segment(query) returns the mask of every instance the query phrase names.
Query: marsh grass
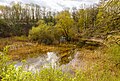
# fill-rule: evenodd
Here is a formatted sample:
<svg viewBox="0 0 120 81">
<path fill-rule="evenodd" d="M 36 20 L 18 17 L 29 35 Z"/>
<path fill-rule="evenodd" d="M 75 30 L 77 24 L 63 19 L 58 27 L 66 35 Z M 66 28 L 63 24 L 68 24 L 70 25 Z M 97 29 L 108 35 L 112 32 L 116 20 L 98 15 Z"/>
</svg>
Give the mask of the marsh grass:
<svg viewBox="0 0 120 81">
<path fill-rule="evenodd" d="M 79 49 L 80 53 L 79 57 L 78 58 L 83 60 L 86 62 L 87 66 L 88 67 L 83 67 L 85 68 L 84 70 L 80 69 L 74 69 L 75 74 L 69 74 L 71 73 L 64 72 L 60 69 L 46 68 L 43 69 L 39 72 L 34 73 L 32 72 L 25 71 L 24 72 L 23 67 L 19 67 L 17 70 L 12 63 L 10 64 L 7 63 L 9 60 L 10 55 L 14 55 L 11 57 L 13 57 L 18 54 L 18 57 L 24 58 L 22 56 L 26 57 L 25 53 L 26 54 L 30 55 L 29 54 L 33 55 L 32 53 L 40 52 L 44 53 L 51 50 L 55 50 L 54 51 L 59 49 L 61 55 L 65 55 L 75 46 L 70 45 L 66 48 L 68 46 L 66 46 L 63 44 L 55 48 L 54 46 L 39 45 L 39 44 L 32 43 L 26 44 L 26 42 L 18 42 L 11 43 L 9 40 L 11 39 L 6 40 L 9 42 L 6 43 L 10 44 L 10 43 L 14 45 L 14 46 L 18 43 L 20 47 L 15 50 L 8 50 L 8 47 L 4 48 L 3 52 L 0 53 L 0 75 L 1 81 L 119 81 L 120 79 L 120 70 L 119 66 L 120 60 L 119 56 L 120 54 L 120 47 L 117 45 L 112 45 L 111 47 L 107 48 L 102 48 L 94 50 L 90 50 L 82 48 L 83 49 Z M 24 44 L 25 45 L 24 47 L 20 46 L 20 45 Z M 31 50 L 29 53 L 28 50 Z"/>
</svg>

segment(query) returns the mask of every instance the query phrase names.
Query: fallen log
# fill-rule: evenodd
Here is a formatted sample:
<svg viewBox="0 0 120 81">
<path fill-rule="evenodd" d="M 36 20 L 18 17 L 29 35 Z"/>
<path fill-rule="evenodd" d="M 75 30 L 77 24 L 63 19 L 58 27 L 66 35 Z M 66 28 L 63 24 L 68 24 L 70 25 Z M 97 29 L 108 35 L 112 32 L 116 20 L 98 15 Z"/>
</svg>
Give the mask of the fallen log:
<svg viewBox="0 0 120 81">
<path fill-rule="evenodd" d="M 80 39 L 78 43 L 78 46 L 82 47 L 86 47 L 91 46 L 93 47 L 106 46 L 103 40 L 99 39 Z"/>
</svg>

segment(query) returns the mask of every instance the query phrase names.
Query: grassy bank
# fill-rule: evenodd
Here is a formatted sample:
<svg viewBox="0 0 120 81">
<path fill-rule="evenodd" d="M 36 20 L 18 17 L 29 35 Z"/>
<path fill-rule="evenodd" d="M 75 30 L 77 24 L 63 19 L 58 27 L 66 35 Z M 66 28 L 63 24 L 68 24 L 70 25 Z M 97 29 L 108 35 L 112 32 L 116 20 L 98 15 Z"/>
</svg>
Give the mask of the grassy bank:
<svg viewBox="0 0 120 81">
<path fill-rule="evenodd" d="M 69 44 L 51 45 L 49 46 L 41 44 L 31 42 L 24 38 L 14 37 L 15 38 L 10 38 L 0 39 L 1 50 L 3 50 L 3 53 L 0 53 L 0 75 L 1 81 L 119 81 L 120 79 L 120 74 L 119 76 L 120 70 L 120 46 L 116 44 L 113 44 L 108 47 L 102 47 L 92 50 L 85 48 L 79 48 L 75 45 L 71 44 Z M 14 69 L 16 68 L 12 65 L 14 64 L 7 64 L 6 62 L 11 58 L 14 60 L 21 59 L 21 60 L 26 58 L 35 56 L 39 55 L 44 54 L 47 52 L 52 51 L 59 52 L 59 55 L 62 57 L 66 56 L 65 57 L 71 53 L 70 51 L 76 49 L 78 50 L 76 51 L 80 51 L 79 57 L 78 57 L 80 61 L 84 62 L 86 64 L 82 67 L 78 68 L 79 67 L 76 62 L 73 67 L 72 65 L 71 67 L 74 72 L 74 74 L 66 73 L 63 72 L 59 69 L 55 70 L 57 69 L 48 68 L 50 69 L 44 69 L 41 71 L 36 73 L 28 72 L 23 71 L 22 67 L 19 67 L 19 69 Z M 7 46 L 6 48 L 3 47 Z M 65 60 L 65 58 L 62 59 Z M 2 49 L 4 48 L 4 50 Z M 9 51 L 8 49 L 9 47 Z"/>
<path fill-rule="evenodd" d="M 2 51 L 5 46 L 6 48 L 6 45 L 9 49 L 8 53 L 11 59 L 16 60 L 22 60 L 30 57 L 34 57 L 42 55 L 47 53 L 48 52 L 52 52 L 50 51 L 55 52 L 57 52 L 59 55 L 60 56 L 68 54 L 71 50 L 76 48 L 76 45 L 70 44 L 64 44 L 52 45 L 38 44 L 37 42 L 33 42 L 29 41 L 27 37 L 12 37 L 8 38 L 1 38 L 0 41 L 0 50 Z"/>
<path fill-rule="evenodd" d="M 120 77 L 119 72 L 120 74 L 119 68 L 115 66 L 115 61 L 119 59 L 115 58 L 117 59 L 109 57 L 108 57 L 109 55 L 115 53 L 113 54 L 119 54 L 119 50 L 118 49 L 120 48 L 118 47 L 115 49 L 118 50 L 118 51 L 113 52 L 115 51 L 111 50 L 111 48 L 106 50 L 111 51 L 110 53 L 106 51 L 105 53 L 107 54 L 102 54 L 102 52 L 100 53 L 96 52 L 90 53 L 90 51 L 87 51 L 86 54 L 91 54 L 89 55 L 85 55 L 85 54 L 81 56 L 85 61 L 85 58 L 88 63 L 89 63 L 89 67 L 84 70 L 79 70 L 81 69 L 73 70 L 76 72 L 73 74 L 65 73 L 63 72 L 59 69 L 54 69 L 50 68 L 48 69 L 44 69 L 39 72 L 35 73 L 23 71 L 22 67 L 20 67 L 17 69 L 15 69 L 15 68 L 12 64 L 6 65 L 7 59 L 8 59 L 6 54 L 4 53 L 6 55 L 0 55 L 1 60 L 0 61 L 0 73 L 1 81 L 119 81 L 120 79 Z M 115 57 L 117 55 L 113 56 Z M 83 52 L 85 53 L 84 50 Z M 92 56 L 90 55 L 93 54 Z M 98 55 L 95 55 L 96 54 Z"/>
</svg>

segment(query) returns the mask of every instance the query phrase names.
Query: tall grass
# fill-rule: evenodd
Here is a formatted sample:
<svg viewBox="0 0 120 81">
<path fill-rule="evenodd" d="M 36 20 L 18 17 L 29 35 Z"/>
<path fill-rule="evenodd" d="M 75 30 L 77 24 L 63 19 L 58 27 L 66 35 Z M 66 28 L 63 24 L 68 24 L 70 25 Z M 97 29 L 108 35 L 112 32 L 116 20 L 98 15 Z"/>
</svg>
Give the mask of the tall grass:
<svg viewBox="0 0 120 81">
<path fill-rule="evenodd" d="M 120 46 L 116 44 L 112 45 L 111 45 L 109 49 L 107 51 L 108 57 L 111 63 L 115 65 L 115 67 L 119 68 L 120 70 Z"/>
</svg>

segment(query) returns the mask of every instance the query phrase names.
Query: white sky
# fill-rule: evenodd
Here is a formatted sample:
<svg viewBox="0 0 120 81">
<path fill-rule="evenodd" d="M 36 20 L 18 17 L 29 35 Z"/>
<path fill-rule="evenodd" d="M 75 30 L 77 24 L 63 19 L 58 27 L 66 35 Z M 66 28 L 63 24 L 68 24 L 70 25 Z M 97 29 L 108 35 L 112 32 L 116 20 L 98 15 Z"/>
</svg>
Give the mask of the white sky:
<svg viewBox="0 0 120 81">
<path fill-rule="evenodd" d="M 1 4 L 4 5 L 9 5 L 12 1 L 16 1 L 17 2 L 18 1 L 24 3 L 34 3 L 39 5 L 44 6 L 48 8 L 52 8 L 50 9 L 60 11 L 63 10 L 65 8 L 70 8 L 75 7 L 79 8 L 81 5 L 82 4 L 88 4 L 86 5 L 91 4 L 97 3 L 100 1 L 98 0 L 0 0 L 0 6 Z"/>
</svg>

